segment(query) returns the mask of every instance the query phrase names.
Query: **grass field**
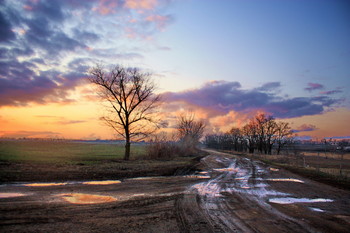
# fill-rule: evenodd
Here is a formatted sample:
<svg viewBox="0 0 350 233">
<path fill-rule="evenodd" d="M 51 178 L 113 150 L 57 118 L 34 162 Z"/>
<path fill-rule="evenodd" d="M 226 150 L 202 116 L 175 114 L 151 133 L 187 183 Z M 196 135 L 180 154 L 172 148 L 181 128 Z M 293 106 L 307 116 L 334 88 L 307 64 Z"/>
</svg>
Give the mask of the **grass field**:
<svg viewBox="0 0 350 233">
<path fill-rule="evenodd" d="M 69 141 L 44 141 L 22 140 L 14 140 L 8 141 L 4 140 L 0 141 L 0 161 L 7 162 L 20 162 L 43 163 L 68 164 L 77 164 L 82 163 L 86 164 L 97 163 L 104 160 L 115 159 L 122 159 L 124 154 L 124 144 L 100 143 L 89 143 Z M 136 159 L 145 155 L 146 151 L 146 146 L 142 145 L 131 145 L 131 159 Z"/>
</svg>

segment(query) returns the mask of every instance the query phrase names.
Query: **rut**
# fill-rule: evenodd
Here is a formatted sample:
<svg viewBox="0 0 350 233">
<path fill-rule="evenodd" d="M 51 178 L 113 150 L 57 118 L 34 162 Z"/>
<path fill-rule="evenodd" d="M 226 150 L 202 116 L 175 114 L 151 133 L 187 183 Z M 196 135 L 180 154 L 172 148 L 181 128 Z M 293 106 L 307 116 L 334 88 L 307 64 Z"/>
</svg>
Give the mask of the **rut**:
<svg viewBox="0 0 350 233">
<path fill-rule="evenodd" d="M 265 170 L 255 162 L 247 159 L 232 159 L 215 156 L 209 156 L 203 161 L 208 167 L 208 172 L 213 178 L 209 180 L 192 186 L 187 191 L 182 197 L 176 201 L 176 211 L 179 224 L 182 232 L 316 232 L 316 230 L 299 220 L 287 216 L 279 212 L 262 200 L 270 192 L 263 187 L 262 182 L 256 182 L 263 180 Z M 216 164 L 226 165 L 226 168 L 212 168 Z"/>
</svg>

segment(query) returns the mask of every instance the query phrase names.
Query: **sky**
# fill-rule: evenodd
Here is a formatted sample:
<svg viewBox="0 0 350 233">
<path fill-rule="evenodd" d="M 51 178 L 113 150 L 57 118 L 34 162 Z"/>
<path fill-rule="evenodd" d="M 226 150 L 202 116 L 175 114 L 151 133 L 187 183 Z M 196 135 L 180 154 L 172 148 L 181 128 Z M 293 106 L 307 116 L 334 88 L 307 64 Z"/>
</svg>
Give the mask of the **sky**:
<svg viewBox="0 0 350 233">
<path fill-rule="evenodd" d="M 158 87 L 157 91 L 164 101 L 160 110 L 164 120 L 169 122 L 167 130 L 171 130 L 178 115 L 184 112 L 193 112 L 197 118 L 206 121 L 207 133 L 218 133 L 227 131 L 232 127 L 242 127 L 256 112 L 264 112 L 280 120 L 289 122 L 298 135 L 305 138 L 350 138 L 350 93 L 350 3 L 346 0 L 84 0 L 0 0 L 0 137 L 31 137 L 81 139 L 108 139 L 114 137 L 113 131 L 98 119 L 105 110 L 91 85 L 87 82 L 88 70 L 98 62 L 107 66 L 118 64 L 129 67 L 136 67 L 151 73 Z"/>
</svg>

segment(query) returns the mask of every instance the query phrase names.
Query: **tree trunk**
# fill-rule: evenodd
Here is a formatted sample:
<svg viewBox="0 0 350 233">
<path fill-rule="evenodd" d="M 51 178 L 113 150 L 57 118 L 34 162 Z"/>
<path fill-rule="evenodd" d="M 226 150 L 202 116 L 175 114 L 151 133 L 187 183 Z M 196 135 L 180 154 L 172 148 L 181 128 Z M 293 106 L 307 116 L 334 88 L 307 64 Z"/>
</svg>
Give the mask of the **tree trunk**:
<svg viewBox="0 0 350 233">
<path fill-rule="evenodd" d="M 125 149 L 124 160 L 129 160 L 130 154 L 130 142 L 131 141 L 127 140 L 125 145 Z"/>
</svg>

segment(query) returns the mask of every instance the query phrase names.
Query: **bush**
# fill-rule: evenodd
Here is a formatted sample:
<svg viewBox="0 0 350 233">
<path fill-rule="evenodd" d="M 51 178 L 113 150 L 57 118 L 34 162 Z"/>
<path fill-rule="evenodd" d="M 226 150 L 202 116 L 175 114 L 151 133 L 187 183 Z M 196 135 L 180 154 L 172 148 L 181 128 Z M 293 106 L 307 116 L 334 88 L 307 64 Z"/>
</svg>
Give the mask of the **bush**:
<svg viewBox="0 0 350 233">
<path fill-rule="evenodd" d="M 154 141 L 149 144 L 148 149 L 148 158 L 153 159 L 171 159 L 175 157 L 183 155 L 185 150 L 181 147 L 178 143 L 169 141 Z"/>
</svg>

